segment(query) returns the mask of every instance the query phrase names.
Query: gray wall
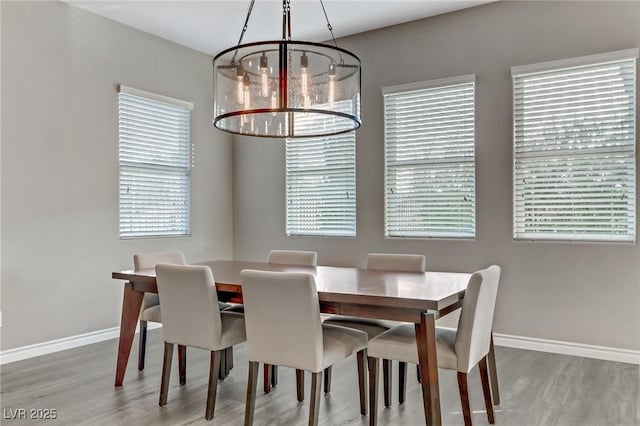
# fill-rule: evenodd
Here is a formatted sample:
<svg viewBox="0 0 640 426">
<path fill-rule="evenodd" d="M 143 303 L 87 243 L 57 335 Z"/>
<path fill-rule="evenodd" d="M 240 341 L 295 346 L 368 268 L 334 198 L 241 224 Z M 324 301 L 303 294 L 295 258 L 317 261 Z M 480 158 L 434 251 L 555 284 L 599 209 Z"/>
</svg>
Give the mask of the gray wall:
<svg viewBox="0 0 640 426">
<path fill-rule="evenodd" d="M 430 270 L 471 271 L 496 263 L 504 267 L 495 321 L 495 331 L 500 333 L 640 350 L 640 249 L 639 244 L 518 242 L 512 240 L 512 176 L 511 67 L 640 46 L 640 2 L 500 2 L 341 39 L 340 46 L 353 50 L 363 61 L 362 107 L 364 124 L 357 134 L 357 170 L 358 236 L 354 239 L 299 237 L 285 236 L 284 142 L 244 138 L 234 144 L 234 258 L 263 260 L 271 247 L 318 250 L 320 264 L 363 265 L 367 252 L 381 251 L 424 253 Z M 477 155 L 477 237 L 475 241 L 400 239 L 385 239 L 383 233 L 383 119 L 381 87 L 472 73 L 477 74 Z"/>
<path fill-rule="evenodd" d="M 3 350 L 25 345 L 117 326 L 120 320 L 122 283 L 110 279 L 111 271 L 131 266 L 134 252 L 172 249 L 182 249 L 191 261 L 232 257 L 232 197 L 231 142 L 229 137 L 213 129 L 211 124 L 212 94 L 211 57 L 58 2 L 2 2 L 2 162 L 1 166 L 2 272 Z M 149 239 L 121 241 L 118 236 L 118 113 L 116 87 L 119 83 L 195 102 L 192 114 L 192 141 L 195 145 L 196 164 L 192 174 L 192 236 L 188 238 Z"/>
</svg>

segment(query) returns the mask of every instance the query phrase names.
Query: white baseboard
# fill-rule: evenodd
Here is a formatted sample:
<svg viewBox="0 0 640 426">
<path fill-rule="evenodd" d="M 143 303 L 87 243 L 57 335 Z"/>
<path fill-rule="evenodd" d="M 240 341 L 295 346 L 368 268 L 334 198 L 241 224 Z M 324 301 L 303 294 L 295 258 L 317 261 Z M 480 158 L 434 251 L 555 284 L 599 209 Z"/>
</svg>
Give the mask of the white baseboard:
<svg viewBox="0 0 640 426">
<path fill-rule="evenodd" d="M 116 338 L 118 338 L 120 327 L 111 328 L 82 334 L 40 343 L 25 346 L 6 350 L 0 352 L 0 365 L 6 364 L 22 360 L 78 347 Z M 163 327 L 158 323 L 148 322 L 148 330 Z M 135 332 L 138 333 L 138 328 Z"/>
<path fill-rule="evenodd" d="M 568 355 L 635 364 L 640 364 L 640 351 L 610 347 L 592 345 L 520 336 L 494 333 L 494 345 L 544 352 Z"/>
<path fill-rule="evenodd" d="M 635 364 L 640 365 L 640 351 L 584 344 L 512 335 L 494 333 L 494 343 L 499 346 L 583 357 Z M 6 364 L 51 353 L 86 345 L 116 338 L 119 336 L 119 326 L 107 329 L 83 334 L 2 351 L 0 351 L 0 365 Z M 159 323 L 150 322 L 148 326 L 149 330 L 163 327 Z"/>
</svg>

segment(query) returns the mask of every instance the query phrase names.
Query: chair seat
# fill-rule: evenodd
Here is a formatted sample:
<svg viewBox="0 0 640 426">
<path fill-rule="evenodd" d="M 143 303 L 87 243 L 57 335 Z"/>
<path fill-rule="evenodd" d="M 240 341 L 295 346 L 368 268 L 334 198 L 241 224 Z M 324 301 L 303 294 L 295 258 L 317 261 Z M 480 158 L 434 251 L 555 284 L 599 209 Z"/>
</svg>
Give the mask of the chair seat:
<svg viewBox="0 0 640 426">
<path fill-rule="evenodd" d="M 368 344 L 368 355 L 377 358 L 396 360 L 418 364 L 418 358 L 414 324 L 402 324 L 387 331 L 370 340 Z M 455 346 L 456 330 L 440 328 L 436 328 L 436 341 L 438 364 L 440 368 L 453 370 L 457 370 L 457 357 L 455 351 Z"/>
<path fill-rule="evenodd" d="M 235 345 L 242 342 L 246 341 L 245 320 L 243 314 L 234 312 L 222 311 L 220 314 L 222 323 L 221 336 L 221 347 L 213 350 L 221 350 Z"/>
<path fill-rule="evenodd" d="M 223 310 L 223 309 L 228 312 L 231 312 L 244 313 L 244 305 L 240 304 L 231 304 L 227 306 L 229 307 L 223 308 L 221 306 L 221 310 Z"/>
<path fill-rule="evenodd" d="M 220 311 L 221 310 L 225 310 L 229 309 L 232 305 L 222 302 L 218 302 Z"/>
<path fill-rule="evenodd" d="M 157 306 L 152 306 L 143 310 L 140 317 L 141 320 L 150 321 L 154 322 L 161 323 L 161 316 L 160 305 L 155 305 Z"/>
<path fill-rule="evenodd" d="M 331 316 L 324 321 L 324 324 L 336 325 L 338 326 L 352 328 L 367 333 L 369 340 L 388 330 L 403 323 L 393 321 L 372 319 L 347 316 Z"/>
<path fill-rule="evenodd" d="M 156 305 L 145 309 L 142 312 L 140 318 L 142 320 L 160 323 L 162 322 L 161 318 L 161 314 L 160 305 Z M 222 302 L 218 302 L 221 310 L 227 309 L 232 306 Z"/>
<path fill-rule="evenodd" d="M 350 328 L 334 325 L 322 324 L 323 340 L 323 368 L 327 368 L 336 362 L 346 358 L 357 352 L 366 348 L 368 339 L 366 333 L 361 331 Z"/>
</svg>

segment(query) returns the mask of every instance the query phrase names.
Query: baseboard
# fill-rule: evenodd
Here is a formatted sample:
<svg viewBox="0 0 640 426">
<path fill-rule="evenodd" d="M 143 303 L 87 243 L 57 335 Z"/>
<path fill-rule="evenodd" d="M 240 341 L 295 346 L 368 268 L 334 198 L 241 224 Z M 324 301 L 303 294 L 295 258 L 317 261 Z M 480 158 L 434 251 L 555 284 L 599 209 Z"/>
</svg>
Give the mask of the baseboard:
<svg viewBox="0 0 640 426">
<path fill-rule="evenodd" d="M 40 356 L 56 352 L 113 339 L 119 337 L 120 326 L 111 328 L 82 334 L 26 346 L 0 351 L 0 365 L 6 364 L 26 359 Z M 162 328 L 162 324 L 149 322 L 148 329 Z M 138 333 L 138 328 L 135 332 Z"/>
<path fill-rule="evenodd" d="M 613 361 L 640 365 L 640 351 L 552 340 L 496 333 L 494 333 L 494 345 L 529 350 Z M 86 345 L 116 338 L 119 336 L 119 326 L 98 331 L 2 351 L 0 351 L 0 365 L 6 364 L 51 353 Z M 161 328 L 161 324 L 149 322 L 149 329 Z"/>
<path fill-rule="evenodd" d="M 559 341 L 536 338 L 496 333 L 494 335 L 494 342 L 496 346 L 501 346 L 567 355 L 635 364 L 640 364 L 640 351 L 610 347 L 583 344 L 563 341 Z"/>
</svg>

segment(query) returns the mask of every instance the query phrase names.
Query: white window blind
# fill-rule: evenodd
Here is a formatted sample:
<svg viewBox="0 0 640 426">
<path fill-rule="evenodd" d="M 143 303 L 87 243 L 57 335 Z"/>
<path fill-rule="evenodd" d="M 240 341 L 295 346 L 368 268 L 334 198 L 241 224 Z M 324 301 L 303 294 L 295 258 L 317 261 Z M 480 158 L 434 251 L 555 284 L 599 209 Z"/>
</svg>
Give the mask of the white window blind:
<svg viewBox="0 0 640 426">
<path fill-rule="evenodd" d="M 635 131 L 636 66 L 637 49 L 556 62 L 513 68 L 514 120 L 514 239 L 529 239 L 613 241 L 635 241 L 636 196 L 635 181 L 636 142 Z"/>
<path fill-rule="evenodd" d="M 391 237 L 443 237 L 466 238 L 475 237 L 475 76 L 470 75 L 421 83 L 384 88 L 385 168 L 385 235 Z"/>
<path fill-rule="evenodd" d="M 119 228 L 120 238 L 131 238 L 169 236 L 190 236 L 190 169 L 191 161 L 190 138 L 190 111 L 192 107 L 189 103 L 121 86 L 119 96 Z"/>
<path fill-rule="evenodd" d="M 352 237 L 356 235 L 356 183 L 355 160 L 355 131 L 332 136 L 313 138 L 295 138 L 286 140 L 286 229 L 288 235 L 337 236 Z M 294 125 L 309 127 L 315 125 L 310 116 L 308 120 L 298 120 Z"/>
</svg>

